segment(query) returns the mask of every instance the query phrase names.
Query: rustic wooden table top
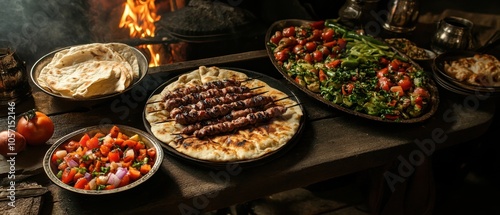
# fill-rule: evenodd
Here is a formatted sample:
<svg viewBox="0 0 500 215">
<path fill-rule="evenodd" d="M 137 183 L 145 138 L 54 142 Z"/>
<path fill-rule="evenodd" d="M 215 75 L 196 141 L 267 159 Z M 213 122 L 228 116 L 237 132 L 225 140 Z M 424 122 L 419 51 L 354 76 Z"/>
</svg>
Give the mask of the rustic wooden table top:
<svg viewBox="0 0 500 215">
<path fill-rule="evenodd" d="M 461 143 L 478 137 L 487 130 L 495 112 L 495 103 L 489 99 L 481 100 L 474 97 L 464 97 L 445 92 L 440 88 L 440 104 L 436 114 L 424 122 L 412 124 L 397 124 L 372 121 L 343 113 L 309 97 L 282 78 L 267 58 L 265 51 L 261 50 L 218 58 L 201 60 L 151 68 L 148 75 L 139 86 L 123 95 L 103 102 L 89 103 L 63 101 L 49 96 L 34 87 L 33 97 L 17 104 L 17 113 L 34 107 L 49 114 L 56 126 L 56 130 L 49 144 L 66 134 L 80 128 L 107 122 L 132 126 L 145 130 L 142 117 L 145 101 L 152 91 L 163 82 L 181 73 L 195 69 L 200 65 L 237 67 L 255 71 L 277 78 L 294 91 L 301 101 L 306 112 L 306 121 L 302 134 L 296 143 L 284 153 L 280 153 L 254 167 L 227 166 L 222 169 L 212 169 L 189 163 L 166 154 L 160 169 L 155 175 L 143 184 L 122 193 L 102 196 L 87 196 L 70 192 L 59 187 L 50 182 L 41 168 L 41 160 L 48 145 L 29 149 L 17 156 L 19 180 L 35 181 L 47 187 L 50 192 L 50 197 L 44 199 L 43 213 L 100 214 L 109 213 L 168 212 L 168 214 L 194 214 L 201 211 L 208 211 L 294 188 L 305 186 L 332 178 L 380 166 L 392 161 L 401 155 L 405 158 L 420 151 L 431 155 L 434 149 L 424 151 L 419 143 L 425 142 L 434 146 L 438 149 Z M 7 125 L 4 115 L 0 121 L 2 126 Z"/>
</svg>

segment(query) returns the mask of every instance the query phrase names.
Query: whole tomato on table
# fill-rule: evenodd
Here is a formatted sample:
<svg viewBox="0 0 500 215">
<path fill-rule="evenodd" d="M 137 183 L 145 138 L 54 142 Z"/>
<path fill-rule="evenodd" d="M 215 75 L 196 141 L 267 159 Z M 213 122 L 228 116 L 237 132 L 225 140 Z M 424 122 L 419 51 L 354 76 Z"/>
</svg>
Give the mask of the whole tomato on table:
<svg viewBox="0 0 500 215">
<path fill-rule="evenodd" d="M 41 112 L 33 110 L 30 110 L 23 114 L 23 115 L 19 120 L 16 127 L 17 132 L 24 136 L 26 140 L 26 144 L 34 146 L 37 145 L 41 145 L 47 142 L 52 136 L 54 132 L 54 124 L 50 118 L 45 114 Z"/>
</svg>

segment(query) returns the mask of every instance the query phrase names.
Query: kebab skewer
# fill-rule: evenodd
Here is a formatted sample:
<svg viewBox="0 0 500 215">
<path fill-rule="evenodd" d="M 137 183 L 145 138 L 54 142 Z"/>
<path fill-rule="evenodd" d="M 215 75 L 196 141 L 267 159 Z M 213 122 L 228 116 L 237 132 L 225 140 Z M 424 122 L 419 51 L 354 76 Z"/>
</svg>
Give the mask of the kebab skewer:
<svg viewBox="0 0 500 215">
<path fill-rule="evenodd" d="M 200 129 L 195 131 L 193 134 L 195 137 L 200 139 L 208 136 L 212 136 L 217 134 L 230 132 L 243 127 L 250 125 L 252 125 L 269 120 L 278 116 L 280 116 L 286 112 L 287 108 L 283 106 L 273 106 L 265 110 L 247 114 L 246 116 L 236 118 L 236 119 L 206 126 L 205 126 Z"/>
<path fill-rule="evenodd" d="M 175 118 L 176 115 L 184 112 L 188 112 L 194 109 L 197 110 L 203 110 L 221 104 L 225 104 L 249 98 L 265 93 L 265 92 L 257 94 L 251 93 L 245 93 L 239 94 L 235 93 L 227 94 L 223 96 L 220 97 L 206 98 L 197 102 L 196 104 L 184 105 L 175 108 L 170 111 L 170 118 Z"/>
<path fill-rule="evenodd" d="M 165 108 L 167 111 L 171 111 L 173 109 L 182 105 L 185 105 L 197 103 L 197 102 L 207 98 L 220 97 L 229 94 L 239 93 L 239 94 L 243 93 L 247 93 L 255 89 L 261 88 L 262 87 L 250 88 L 249 88 L 245 86 L 235 87 L 237 86 L 230 86 L 225 88 L 219 89 L 209 89 L 205 91 L 202 92 L 189 94 L 183 97 L 179 98 L 175 98 L 169 99 L 165 101 Z"/>
<path fill-rule="evenodd" d="M 237 101 L 227 104 L 222 104 L 211 107 L 204 110 L 192 110 L 188 112 L 184 112 L 175 116 L 175 121 L 180 124 L 185 125 L 192 124 L 196 122 L 223 116 L 229 113 L 233 110 L 239 110 L 252 107 L 256 107 L 261 106 L 274 102 L 273 98 L 269 96 L 258 95 L 251 98 L 246 99 Z"/>
<path fill-rule="evenodd" d="M 209 82 L 206 83 L 202 85 L 198 85 L 189 87 L 185 87 L 174 90 L 166 94 L 163 98 L 163 100 L 165 100 L 175 98 L 180 98 L 193 93 L 199 93 L 205 91 L 209 89 L 220 89 L 225 88 L 231 86 L 240 86 L 242 82 L 243 81 L 239 81 L 228 79 L 226 80 L 220 80 Z"/>
<path fill-rule="evenodd" d="M 245 108 L 247 109 L 239 110 L 235 110 L 228 114 L 222 117 L 212 120 L 208 120 L 197 122 L 193 124 L 191 124 L 183 128 L 179 134 L 185 134 L 189 135 L 198 130 L 206 126 L 233 120 L 237 118 L 245 116 L 251 113 L 254 113 L 260 110 L 259 108 Z"/>
</svg>

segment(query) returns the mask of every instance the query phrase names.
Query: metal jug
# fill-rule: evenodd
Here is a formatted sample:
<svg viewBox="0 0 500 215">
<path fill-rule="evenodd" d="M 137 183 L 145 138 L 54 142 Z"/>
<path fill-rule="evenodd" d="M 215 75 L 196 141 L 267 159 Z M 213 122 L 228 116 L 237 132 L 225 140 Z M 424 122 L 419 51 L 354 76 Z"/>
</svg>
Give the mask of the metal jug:
<svg viewBox="0 0 500 215">
<path fill-rule="evenodd" d="M 390 0 L 388 6 L 388 12 L 386 21 L 383 23 L 383 27 L 388 30 L 392 32 L 401 33 L 405 33 L 413 31 L 416 27 L 418 19 L 419 13 L 419 2 L 416 0 Z"/>
<path fill-rule="evenodd" d="M 437 30 L 431 40 L 431 49 L 439 54 L 447 51 L 462 50 L 467 50 L 472 49 L 473 42 L 472 33 L 473 23 L 469 20 L 463 18 L 450 16 L 443 19 L 438 22 Z"/>
</svg>

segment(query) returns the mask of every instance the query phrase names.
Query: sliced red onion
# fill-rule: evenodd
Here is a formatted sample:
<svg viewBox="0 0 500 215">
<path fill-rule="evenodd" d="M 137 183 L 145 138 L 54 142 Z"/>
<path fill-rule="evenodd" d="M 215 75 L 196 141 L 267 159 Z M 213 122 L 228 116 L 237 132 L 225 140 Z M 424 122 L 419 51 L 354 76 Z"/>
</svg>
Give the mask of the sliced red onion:
<svg viewBox="0 0 500 215">
<path fill-rule="evenodd" d="M 127 168 L 119 167 L 118 168 L 115 174 L 120 180 L 125 176 L 128 172 Z"/>
<path fill-rule="evenodd" d="M 110 184 L 114 186 L 114 187 L 118 187 L 119 184 L 121 180 L 115 175 L 116 174 L 111 173 L 108 175 L 108 179 L 107 184 Z"/>
<path fill-rule="evenodd" d="M 85 171 L 84 177 L 87 181 L 91 181 L 92 179 L 92 175 L 90 173 L 86 172 Z"/>
<path fill-rule="evenodd" d="M 75 167 L 79 165 L 76 161 L 72 159 L 68 159 L 68 166 L 72 168 L 73 167 Z"/>
</svg>

